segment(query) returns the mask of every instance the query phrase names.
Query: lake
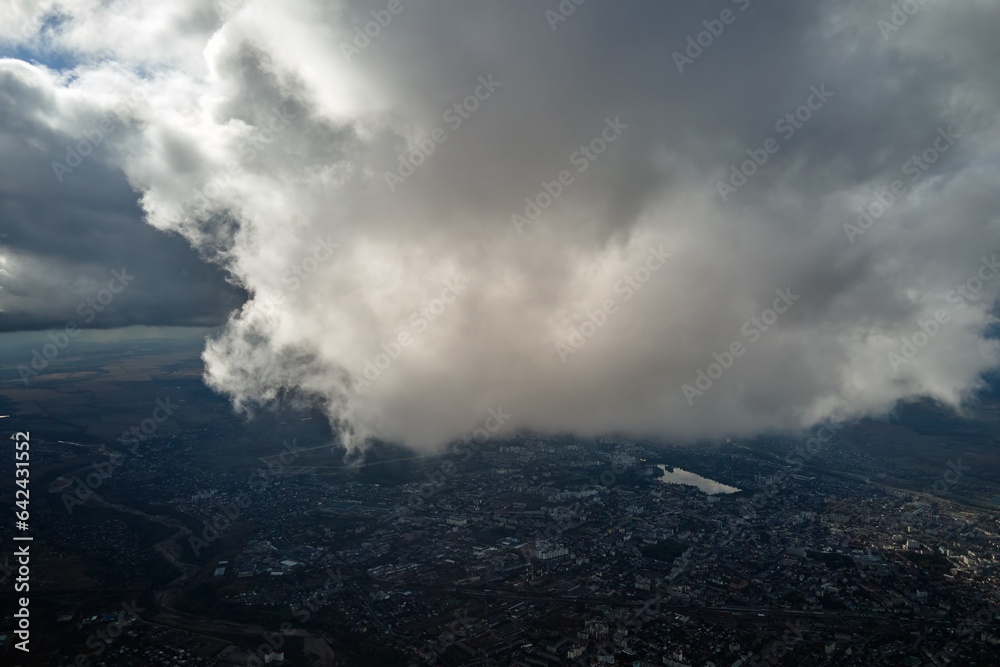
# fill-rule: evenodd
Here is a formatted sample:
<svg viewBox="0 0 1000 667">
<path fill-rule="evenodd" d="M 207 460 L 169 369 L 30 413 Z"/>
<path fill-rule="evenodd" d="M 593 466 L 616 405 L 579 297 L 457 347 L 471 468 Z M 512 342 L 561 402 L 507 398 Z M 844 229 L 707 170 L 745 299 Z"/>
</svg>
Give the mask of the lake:
<svg viewBox="0 0 1000 667">
<path fill-rule="evenodd" d="M 679 484 L 693 486 L 698 488 L 705 493 L 711 495 L 735 493 L 741 490 L 738 488 L 726 485 L 676 467 L 674 467 L 672 472 L 669 472 L 666 465 L 658 465 L 664 475 L 658 481 L 669 484 Z"/>
</svg>

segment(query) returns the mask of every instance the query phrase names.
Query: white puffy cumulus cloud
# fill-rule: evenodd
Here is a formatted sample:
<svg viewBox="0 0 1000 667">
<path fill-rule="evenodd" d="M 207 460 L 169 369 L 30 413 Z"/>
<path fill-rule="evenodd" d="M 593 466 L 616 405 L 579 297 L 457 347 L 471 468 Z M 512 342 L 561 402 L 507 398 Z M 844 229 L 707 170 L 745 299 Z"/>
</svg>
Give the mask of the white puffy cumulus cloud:
<svg viewBox="0 0 1000 667">
<path fill-rule="evenodd" d="M 0 60 L 3 89 L 32 110 L 39 147 L 61 161 L 64 145 L 108 112 L 123 123 L 99 158 L 123 170 L 151 226 L 180 234 L 251 296 L 204 352 L 207 382 L 246 409 L 284 399 L 322 407 L 346 443 L 357 448 L 373 437 L 433 451 L 479 427 L 492 409 L 508 414 L 503 429 L 693 439 L 736 436 L 884 413 L 902 399 L 926 395 L 958 407 L 973 397 L 1000 356 L 994 337 L 998 231 L 997 43 L 989 29 L 1000 17 L 996 3 L 925 4 L 894 32 L 878 24 L 890 15 L 863 2 L 777 7 L 743 0 L 684 7 L 588 2 L 557 22 L 558 3 L 263 0 L 158 3 L 133 0 L 14 3 L 5 10 L 3 42 L 70 64 Z"/>
</svg>

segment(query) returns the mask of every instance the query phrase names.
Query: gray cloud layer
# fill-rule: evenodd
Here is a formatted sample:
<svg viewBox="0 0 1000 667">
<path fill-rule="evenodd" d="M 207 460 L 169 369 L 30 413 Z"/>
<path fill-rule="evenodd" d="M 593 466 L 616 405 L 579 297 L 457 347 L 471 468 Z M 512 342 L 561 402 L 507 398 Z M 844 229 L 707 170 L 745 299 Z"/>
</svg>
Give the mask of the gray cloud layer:
<svg viewBox="0 0 1000 667">
<path fill-rule="evenodd" d="M 103 164 L 126 175 L 151 226 L 182 235 L 253 296 L 205 351 L 209 382 L 244 407 L 289 395 L 319 403 L 356 444 L 373 435 L 429 449 L 469 432 L 499 405 L 512 416 L 504 428 L 629 433 L 688 438 L 736 435 L 884 412 L 902 398 L 925 394 L 959 406 L 1000 358 L 997 342 L 985 337 L 999 281 L 973 282 L 998 249 L 996 42 L 988 27 L 1000 20 L 1000 7 L 990 2 L 916 4 L 913 15 L 896 15 L 883 3 L 706 2 L 693 7 L 601 2 L 328 2 L 251 0 L 234 5 L 62 2 L 62 23 L 27 41 L 13 28 L 9 39 L 71 56 L 79 64 L 71 77 L 17 61 L 0 61 L 0 88 L 25 117 L 42 118 L 23 139 L 59 159 L 51 133 L 77 133 L 144 83 L 139 101 L 116 112 L 131 129 L 109 136 Z M 71 197 L 38 172 L 21 189 L 41 188 L 61 203 Z M 27 3 L 3 25 L 26 25 L 46 7 Z M 101 203 L 113 198 L 106 178 L 87 192 Z M 876 216 L 856 228 L 860 208 Z"/>
</svg>

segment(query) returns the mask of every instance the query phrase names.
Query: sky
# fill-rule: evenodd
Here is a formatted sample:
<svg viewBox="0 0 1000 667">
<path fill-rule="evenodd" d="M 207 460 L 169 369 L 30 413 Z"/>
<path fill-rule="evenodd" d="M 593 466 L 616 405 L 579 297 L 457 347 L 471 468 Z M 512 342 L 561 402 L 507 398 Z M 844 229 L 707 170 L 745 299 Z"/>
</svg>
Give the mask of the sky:
<svg viewBox="0 0 1000 667">
<path fill-rule="evenodd" d="M 997 110 L 1000 4 L 990 1 L 770 3 L 754 0 L 685 3 L 533 0 L 412 2 L 408 0 L 180 0 L 168 4 L 135 0 L 14 0 L 0 10 L 0 332 L 40 332 L 61 328 L 213 327 L 204 351 L 207 383 L 245 411 L 280 401 L 321 408 L 349 447 L 377 437 L 432 451 L 452 440 L 529 430 L 693 440 L 744 436 L 887 413 L 900 401 L 925 395 L 962 410 L 983 387 L 983 375 L 1000 364 L 996 303 L 1000 247 Z"/>
</svg>

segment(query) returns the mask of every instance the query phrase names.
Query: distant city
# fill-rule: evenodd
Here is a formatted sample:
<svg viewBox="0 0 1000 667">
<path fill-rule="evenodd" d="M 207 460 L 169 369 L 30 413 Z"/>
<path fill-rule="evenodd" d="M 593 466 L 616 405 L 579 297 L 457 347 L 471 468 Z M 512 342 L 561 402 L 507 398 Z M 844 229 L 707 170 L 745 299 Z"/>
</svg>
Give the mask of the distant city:
<svg viewBox="0 0 1000 667">
<path fill-rule="evenodd" d="M 296 413 L 266 414 L 249 423 L 223 413 L 195 428 L 168 428 L 135 438 L 90 445 L 38 438 L 31 447 L 36 493 L 33 589 L 37 630 L 57 639 L 45 650 L 51 665 L 256 665 L 260 664 L 481 665 L 853 665 L 992 664 L 1000 646 L 997 611 L 1000 567 L 1000 521 L 994 499 L 1000 488 L 967 469 L 907 470 L 863 441 L 865 426 L 822 427 L 803 439 L 780 438 L 684 445 L 627 439 L 513 434 L 484 439 L 473 449 L 459 443 L 438 455 L 421 457 L 391 446 L 375 445 L 361 463 L 344 463 L 345 451 L 317 434 L 323 422 Z M 172 393 L 177 417 L 183 414 L 198 383 L 175 379 L 151 383 Z M 240 464 L 228 458 L 243 450 Z"/>
</svg>

